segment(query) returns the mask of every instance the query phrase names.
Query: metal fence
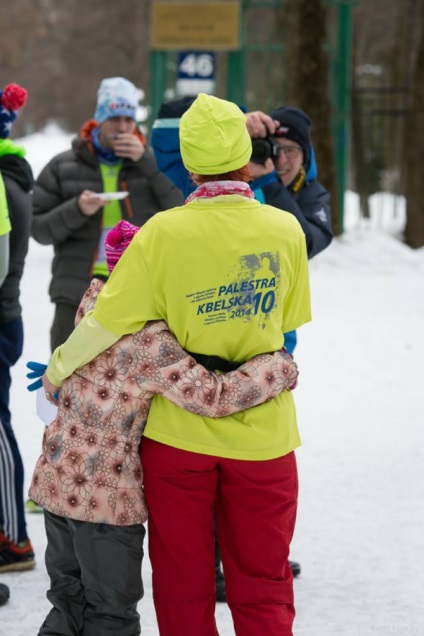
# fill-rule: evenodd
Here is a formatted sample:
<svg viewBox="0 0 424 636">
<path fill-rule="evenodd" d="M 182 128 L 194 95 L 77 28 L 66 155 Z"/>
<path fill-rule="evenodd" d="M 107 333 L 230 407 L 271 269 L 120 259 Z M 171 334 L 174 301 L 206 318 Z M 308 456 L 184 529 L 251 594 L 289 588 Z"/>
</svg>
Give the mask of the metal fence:
<svg viewBox="0 0 424 636">
<path fill-rule="evenodd" d="M 405 150 L 405 131 L 406 117 L 410 108 L 411 88 L 407 86 L 395 86 L 363 87 L 359 86 L 354 88 L 352 96 L 352 156 L 353 174 L 351 174 L 351 182 L 354 188 L 360 193 L 362 212 L 364 216 L 368 216 L 368 197 L 377 192 L 389 192 L 395 194 L 403 194 L 405 177 L 407 167 L 404 160 Z"/>
</svg>

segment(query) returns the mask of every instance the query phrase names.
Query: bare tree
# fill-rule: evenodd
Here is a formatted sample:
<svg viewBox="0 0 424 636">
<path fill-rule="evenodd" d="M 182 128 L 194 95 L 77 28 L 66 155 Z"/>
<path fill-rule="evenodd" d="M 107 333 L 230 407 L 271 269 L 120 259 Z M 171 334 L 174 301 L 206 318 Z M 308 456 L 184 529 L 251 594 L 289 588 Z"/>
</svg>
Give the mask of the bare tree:
<svg viewBox="0 0 424 636">
<path fill-rule="evenodd" d="M 332 194 L 333 226 L 337 235 L 341 231 L 337 207 L 337 198 L 333 136 L 331 128 L 331 107 L 329 93 L 329 60 L 324 48 L 328 38 L 327 29 L 328 12 L 323 0 L 288 0 L 286 7 L 287 20 L 284 22 L 286 43 L 285 65 L 286 75 L 286 93 L 292 105 L 299 106 L 309 114 L 313 123 L 313 137 L 320 177 L 320 181 Z"/>
<path fill-rule="evenodd" d="M 423 176 L 424 154 L 424 111 L 423 107 L 424 101 L 424 27 L 422 23 L 418 52 L 415 63 L 415 69 L 413 83 L 412 105 L 406 121 L 405 132 L 405 162 L 406 168 L 405 191 L 407 206 L 407 220 L 405 230 L 405 240 L 408 245 L 414 248 L 424 247 L 424 181 Z M 421 15 L 424 8 L 424 3 L 420 1 Z"/>
<path fill-rule="evenodd" d="M 29 91 L 28 103 L 14 127 L 15 134 L 21 134 L 41 127 L 49 120 L 56 120 L 67 130 L 77 130 L 83 121 L 91 117 L 94 111 L 97 88 L 101 78 L 116 75 L 125 76 L 141 88 L 146 89 L 149 69 L 149 25 L 148 18 L 151 0 L 122 0 L 117 3 L 106 3 L 102 0 L 24 0 L 0 0 L 0 22 L 3 28 L 0 44 L 0 87 L 12 81 L 22 84 Z"/>
</svg>

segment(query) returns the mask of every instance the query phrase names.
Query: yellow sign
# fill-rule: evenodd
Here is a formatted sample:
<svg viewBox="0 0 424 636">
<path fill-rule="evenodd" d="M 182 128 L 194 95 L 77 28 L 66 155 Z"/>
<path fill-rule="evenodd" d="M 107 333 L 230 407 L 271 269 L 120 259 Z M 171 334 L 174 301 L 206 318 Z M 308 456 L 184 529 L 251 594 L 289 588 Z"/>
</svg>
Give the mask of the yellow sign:
<svg viewBox="0 0 424 636">
<path fill-rule="evenodd" d="M 154 2 L 152 8 L 152 35 L 151 48 L 157 50 L 182 50 L 186 49 L 199 50 L 211 49 L 216 50 L 236 50 L 240 48 L 239 30 L 240 26 L 240 7 L 239 2 L 189 2 L 183 3 L 175 2 Z"/>
</svg>

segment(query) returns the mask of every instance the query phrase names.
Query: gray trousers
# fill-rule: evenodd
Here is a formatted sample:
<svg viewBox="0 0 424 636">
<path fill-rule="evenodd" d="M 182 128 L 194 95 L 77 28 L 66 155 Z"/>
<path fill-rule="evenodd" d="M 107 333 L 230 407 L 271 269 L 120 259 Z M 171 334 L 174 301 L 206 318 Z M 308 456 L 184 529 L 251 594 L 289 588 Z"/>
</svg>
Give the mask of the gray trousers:
<svg viewBox="0 0 424 636">
<path fill-rule="evenodd" d="M 45 525 L 48 543 L 45 556 L 47 571 L 50 578 L 50 589 L 46 594 L 53 607 L 40 629 L 39 636 L 137 636 L 141 633 L 137 604 L 143 595 L 141 571 L 145 530 L 144 525 L 117 526 L 76 521 L 45 512 Z"/>
<path fill-rule="evenodd" d="M 75 328 L 75 318 L 78 307 L 78 305 L 74 305 L 67 303 L 56 303 L 54 317 L 50 332 L 50 343 L 52 352 L 59 346 L 64 343 Z"/>
</svg>

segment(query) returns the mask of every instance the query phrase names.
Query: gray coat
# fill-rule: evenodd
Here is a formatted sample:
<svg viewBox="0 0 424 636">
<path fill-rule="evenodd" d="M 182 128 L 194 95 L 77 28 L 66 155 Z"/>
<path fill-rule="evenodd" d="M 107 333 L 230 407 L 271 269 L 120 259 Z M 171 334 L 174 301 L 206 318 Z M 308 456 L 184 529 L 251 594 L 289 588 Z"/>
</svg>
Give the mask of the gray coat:
<svg viewBox="0 0 424 636">
<path fill-rule="evenodd" d="M 79 195 L 86 189 L 101 192 L 103 188 L 99 162 L 90 142 L 89 129 L 84 126 L 79 137 L 72 141 L 72 149 L 55 156 L 42 171 L 35 184 L 33 200 L 33 218 L 31 234 L 36 241 L 42 244 L 54 246 L 54 257 L 52 267 L 52 279 L 49 289 L 52 302 L 65 302 L 77 306 L 90 282 L 92 267 L 95 260 L 101 230 L 102 209 L 90 218 L 80 212 L 77 202 Z M 182 193 L 166 176 L 159 172 L 152 152 L 149 148 L 138 163 L 124 158 L 118 180 L 118 190 L 129 190 L 129 196 L 120 202 L 123 218 L 138 226 L 142 225 L 157 212 L 181 205 L 183 201 Z"/>
</svg>

